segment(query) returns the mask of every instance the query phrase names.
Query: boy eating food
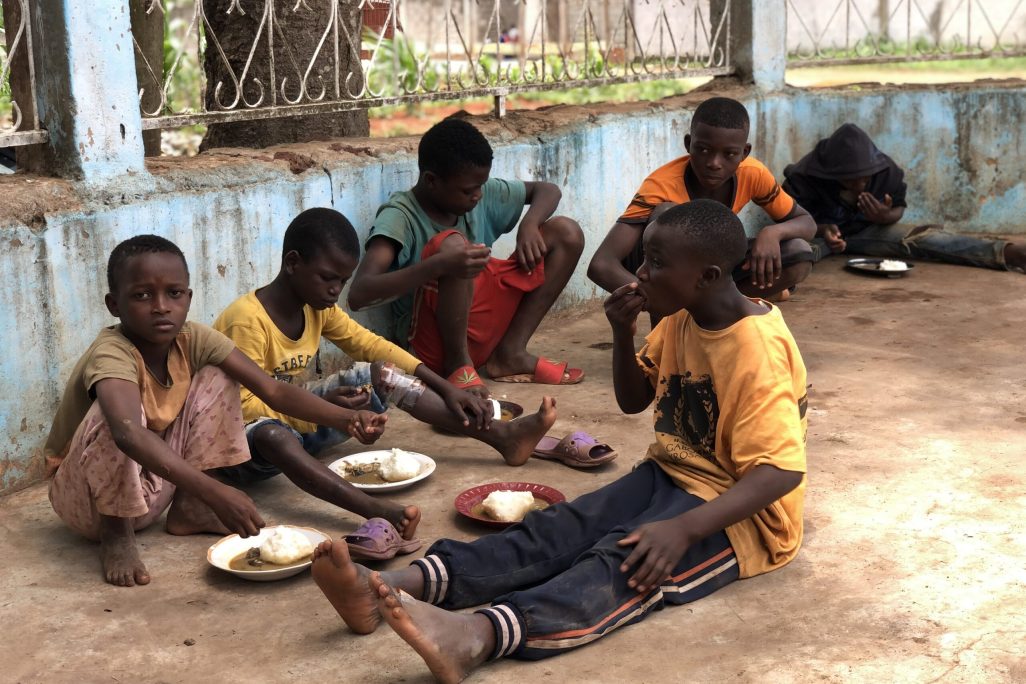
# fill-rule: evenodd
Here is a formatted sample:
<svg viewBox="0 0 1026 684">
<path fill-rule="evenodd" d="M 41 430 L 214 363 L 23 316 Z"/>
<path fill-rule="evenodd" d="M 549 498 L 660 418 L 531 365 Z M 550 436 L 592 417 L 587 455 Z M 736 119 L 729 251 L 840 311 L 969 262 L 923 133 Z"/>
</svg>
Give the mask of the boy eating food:
<svg viewBox="0 0 1026 684">
<path fill-rule="evenodd" d="M 391 301 L 397 327 L 395 339 L 429 367 L 456 386 L 487 397 L 489 392 L 478 374 L 479 368 L 495 381 L 574 385 L 584 378 L 582 370 L 528 353 L 527 343 L 568 282 L 583 251 L 584 239 L 579 225 L 569 218 L 553 216 L 562 195 L 558 187 L 550 183 L 490 178 L 493 151 L 484 136 L 470 124 L 458 119 L 445 119 L 425 133 L 418 147 L 419 178 L 412 190 L 394 193 L 378 212 L 366 244 L 366 251 L 348 296 L 352 311 Z M 502 260 L 490 257 L 493 242 L 517 227 L 515 256 Z"/>
<path fill-rule="evenodd" d="M 280 271 L 272 282 L 235 300 L 214 321 L 214 328 L 222 332 L 271 379 L 304 388 L 341 407 L 384 413 L 388 405 L 396 405 L 421 421 L 476 438 L 496 449 L 509 465 L 522 466 L 555 418 L 555 409 L 543 405 L 537 413 L 508 422 L 493 421 L 491 404 L 446 382 L 414 356 L 356 323 L 336 303 L 359 260 L 359 242 L 353 226 L 340 212 L 327 208 L 312 208 L 298 214 L 285 231 Z M 409 541 L 420 519 L 416 507 L 397 504 L 367 494 L 342 478 L 314 456 L 349 435 L 270 407 L 248 389 L 242 389 L 242 406 L 252 460 L 219 471 L 221 476 L 242 485 L 284 474 L 305 491 L 325 501 L 368 518 L 383 518 Z M 357 362 L 352 368 L 320 378 L 318 349 L 323 337 Z M 372 525 L 356 534 L 377 534 Z"/>
<path fill-rule="evenodd" d="M 369 444 L 382 433 L 386 418 L 369 411 L 356 411 L 330 404 L 297 387 L 275 382 L 220 333 L 187 319 L 192 297 L 185 257 L 175 244 L 159 236 L 141 235 L 122 242 L 111 253 L 107 268 L 109 292 L 104 299 L 108 310 L 121 323 L 102 330 L 73 368 L 44 448 L 49 474 L 54 475 L 48 492 L 55 512 L 66 524 L 81 535 L 100 542 L 100 556 L 106 581 L 123 587 L 149 583 L 151 578 L 137 551 L 134 533 L 152 523 L 170 506 L 165 527 L 171 535 L 203 533 L 255 535 L 264 524 L 250 497 L 214 477 L 216 469 L 248 461 L 237 382 L 274 408 L 346 432 Z"/>
<path fill-rule="evenodd" d="M 729 273 L 745 258 L 747 243 L 740 221 L 721 202 L 698 200 L 667 210 L 644 231 L 644 259 L 636 282 L 621 286 L 606 300 L 605 309 L 613 331 L 614 390 L 624 413 L 638 413 L 654 402 L 655 439 L 644 461 L 629 474 L 575 501 L 528 513 L 521 523 L 468 543 L 443 538 L 407 568 L 375 573 L 351 561 L 344 545 L 325 542 L 316 550 L 313 571 L 317 584 L 349 627 L 358 634 L 373 632 L 383 620 L 420 655 L 439 682 L 457 682 L 485 663 L 503 657 L 537 660 L 590 643 L 665 606 L 686 603 L 708 595 L 735 580 L 778 569 L 794 559 L 802 542 L 806 424 L 806 372 L 801 356 L 777 308 L 741 294 Z M 638 354 L 634 350 L 637 317 L 644 310 L 662 318 Z M 469 614 L 451 611 L 487 603 L 491 605 Z"/>
<path fill-rule="evenodd" d="M 644 258 L 642 235 L 645 228 L 669 207 L 697 199 L 712 199 L 738 213 L 751 201 L 760 206 L 776 223 L 765 227 L 750 242 L 745 258 L 731 274 L 742 293 L 751 296 L 787 298 L 786 291 L 805 279 L 812 270 L 812 253 L 807 241 L 814 237 L 817 227 L 806 211 L 779 187 L 771 172 L 750 154 L 748 113 L 740 102 L 729 98 L 715 97 L 704 101 L 696 109 L 684 142 L 688 155 L 674 160 L 654 171 L 645 180 L 624 213 L 614 225 L 596 252 L 589 266 L 588 275 L 593 282 L 610 292 L 637 280 L 636 273 Z"/>
</svg>

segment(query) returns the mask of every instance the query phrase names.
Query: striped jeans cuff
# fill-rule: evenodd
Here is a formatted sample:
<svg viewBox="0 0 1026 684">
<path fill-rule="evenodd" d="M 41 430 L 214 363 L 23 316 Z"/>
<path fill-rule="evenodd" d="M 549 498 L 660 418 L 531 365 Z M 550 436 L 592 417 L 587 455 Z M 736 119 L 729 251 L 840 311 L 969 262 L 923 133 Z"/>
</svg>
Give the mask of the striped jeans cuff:
<svg viewBox="0 0 1026 684">
<path fill-rule="evenodd" d="M 524 624 L 515 610 L 508 604 L 498 604 L 494 606 L 476 611 L 486 616 L 492 623 L 496 636 L 496 647 L 489 659 L 493 660 L 511 655 L 518 651 L 524 643 L 526 637 Z"/>
<path fill-rule="evenodd" d="M 423 600 L 433 605 L 440 605 L 445 598 L 448 587 L 448 575 L 445 565 L 440 557 L 432 554 L 413 561 L 412 564 L 417 566 L 423 573 L 425 582 L 423 596 Z"/>
</svg>

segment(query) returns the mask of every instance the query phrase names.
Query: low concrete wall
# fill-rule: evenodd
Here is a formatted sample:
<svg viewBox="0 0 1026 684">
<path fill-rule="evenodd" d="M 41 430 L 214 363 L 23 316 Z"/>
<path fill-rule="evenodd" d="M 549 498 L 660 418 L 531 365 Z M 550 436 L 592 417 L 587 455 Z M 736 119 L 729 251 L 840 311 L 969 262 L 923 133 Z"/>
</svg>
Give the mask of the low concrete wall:
<svg viewBox="0 0 1026 684">
<path fill-rule="evenodd" d="M 208 323 L 234 297 L 269 280 L 277 270 L 282 232 L 292 217 L 304 208 L 330 205 L 347 215 L 364 235 L 370 227 L 376 206 L 393 190 L 411 187 L 416 175 L 415 139 L 346 141 L 267 150 L 223 150 L 193 158 L 149 161 L 147 174 L 130 174 L 100 186 L 16 175 L 0 177 L 0 238 L 6 246 L 0 265 L 9 298 L 1 313 L 0 346 L 18 355 L 0 368 L 0 491 L 9 491 L 41 477 L 40 449 L 69 370 L 98 330 L 112 322 L 103 306 L 106 256 L 118 241 L 146 231 L 163 235 L 181 245 L 191 266 L 195 296 L 191 318 Z M 856 121 L 909 172 L 909 220 L 945 221 L 973 231 L 1026 233 L 1019 212 L 1025 190 L 1020 171 L 1026 164 L 1026 132 L 1017 124 L 1026 118 L 1026 94 L 1020 82 L 966 86 L 890 88 L 871 86 L 760 95 L 727 82 L 712 85 L 716 92 L 743 99 L 753 112 L 753 152 L 777 173 L 844 121 Z M 708 91 L 657 103 L 598 107 L 558 107 L 543 111 L 514 113 L 503 121 L 477 120 L 496 148 L 494 175 L 553 181 L 563 188 L 562 212 L 579 220 L 587 236 L 586 252 L 559 305 L 566 307 L 599 295 L 585 277 L 585 264 L 648 171 L 681 154 L 692 107 L 709 95 Z M 378 330 L 387 330 L 388 318 L 382 310 L 358 317 Z M 500 254 L 510 251 L 513 239 L 507 236 L 496 248 Z M 753 227 L 760 217 L 746 214 Z"/>
</svg>

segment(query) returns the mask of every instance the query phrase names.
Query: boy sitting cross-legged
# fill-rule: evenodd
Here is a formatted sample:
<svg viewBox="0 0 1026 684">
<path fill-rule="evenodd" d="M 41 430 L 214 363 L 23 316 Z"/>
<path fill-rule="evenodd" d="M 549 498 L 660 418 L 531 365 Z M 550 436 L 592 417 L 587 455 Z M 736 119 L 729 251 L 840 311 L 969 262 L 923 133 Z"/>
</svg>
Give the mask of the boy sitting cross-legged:
<svg viewBox="0 0 1026 684">
<path fill-rule="evenodd" d="M 123 587 L 149 583 L 150 576 L 136 549 L 134 533 L 155 521 L 170 506 L 165 529 L 175 535 L 236 532 L 244 537 L 256 534 L 264 523 L 248 496 L 214 478 L 215 469 L 248 461 L 237 382 L 274 409 L 347 432 L 366 442 L 374 441 L 383 429 L 384 417 L 368 411 L 354 411 L 328 403 L 299 388 L 275 382 L 220 333 L 204 325 L 187 321 L 192 295 L 186 261 L 180 249 L 165 238 L 144 234 L 117 244 L 108 261 L 106 307 L 121 323 L 102 330 L 73 369 L 44 448 L 49 473 L 54 475 L 48 492 L 55 512 L 73 530 L 100 543 L 100 554 L 106 581 Z"/>
<path fill-rule="evenodd" d="M 628 283 L 637 281 L 636 272 L 644 258 L 642 239 L 644 228 L 670 206 L 698 199 L 712 199 L 738 213 L 751 201 L 760 206 L 776 223 L 763 228 L 750 244 L 745 258 L 730 274 L 744 295 L 786 298 L 788 289 L 805 279 L 812 269 L 812 250 L 808 243 L 816 234 L 816 225 L 806 211 L 780 188 L 770 171 L 750 154 L 748 113 L 743 104 L 733 99 L 715 97 L 702 102 L 696 109 L 684 142 L 688 155 L 672 161 L 651 173 L 597 250 L 589 266 L 588 275 L 591 280 L 610 292 Z"/>
<path fill-rule="evenodd" d="M 476 372 L 479 368 L 496 381 L 574 384 L 584 379 L 582 370 L 527 353 L 526 344 L 567 283 L 583 251 L 584 239 L 579 224 L 565 217 L 552 217 L 562 196 L 558 187 L 550 183 L 489 178 L 493 152 L 485 137 L 470 124 L 458 119 L 446 119 L 425 132 L 418 149 L 419 178 L 412 190 L 394 193 L 378 211 L 366 245 L 366 251 L 349 293 L 349 305 L 354 311 L 390 301 L 397 324 L 396 340 L 452 384 L 487 397 L 489 393 Z M 492 243 L 518 225 L 515 256 L 505 260 L 490 258 Z"/>
<path fill-rule="evenodd" d="M 576 500 L 529 513 L 521 523 L 469 543 L 443 539 L 407 568 L 374 574 L 351 561 L 344 545 L 325 541 L 316 551 L 312 572 L 320 588 L 353 631 L 369 634 L 383 620 L 421 655 L 438 681 L 456 682 L 487 661 L 506 656 L 538 660 L 589 643 L 660 608 L 701 598 L 733 581 L 777 569 L 795 558 L 802 540 L 806 422 L 806 372 L 798 349 L 777 308 L 741 295 L 729 273 L 745 258 L 746 240 L 740 221 L 720 202 L 699 200 L 668 210 L 644 231 L 645 258 L 636 282 L 619 287 L 605 302 L 614 337 L 613 367 L 616 398 L 624 413 L 639 413 L 654 401 L 655 439 L 645 460 L 627 476 Z M 643 309 L 663 317 L 638 354 L 633 351 L 637 317 Z M 491 602 L 491 606 L 469 614 L 450 611 Z"/>
<path fill-rule="evenodd" d="M 491 403 L 452 386 L 404 350 L 362 327 L 337 306 L 337 299 L 358 263 L 359 242 L 352 224 L 340 213 L 326 207 L 302 211 L 288 226 L 283 241 L 281 268 L 274 281 L 237 299 L 225 309 L 213 324 L 273 379 L 302 386 L 331 402 L 350 409 L 366 409 L 383 414 L 389 404 L 396 405 L 421 421 L 476 438 L 496 449 L 509 465 L 522 465 L 555 419 L 554 402 L 545 402 L 537 413 L 510 422 L 492 421 Z M 225 479 L 243 484 L 283 473 L 307 493 L 368 518 L 381 517 L 393 524 L 405 540 L 412 538 L 420 516 L 415 507 L 391 503 L 359 490 L 314 457 L 320 451 L 341 441 L 349 435 L 268 407 L 259 397 L 243 388 L 242 404 L 252 460 L 218 471 Z M 348 370 L 315 380 L 322 336 L 358 362 Z"/>
</svg>

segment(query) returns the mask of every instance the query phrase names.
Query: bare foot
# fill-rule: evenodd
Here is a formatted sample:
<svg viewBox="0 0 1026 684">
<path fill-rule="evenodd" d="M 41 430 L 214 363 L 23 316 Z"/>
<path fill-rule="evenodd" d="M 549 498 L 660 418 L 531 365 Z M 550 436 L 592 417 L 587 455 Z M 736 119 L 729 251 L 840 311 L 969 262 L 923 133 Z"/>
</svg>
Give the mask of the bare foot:
<svg viewBox="0 0 1026 684">
<path fill-rule="evenodd" d="M 493 427 L 499 440 L 495 446 L 502 455 L 507 464 L 513 466 L 520 466 L 527 462 L 537 444 L 552 426 L 557 416 L 555 407 L 557 402 L 553 397 L 544 397 L 537 413 L 522 417 L 506 423 L 493 423 Z"/>
<path fill-rule="evenodd" d="M 176 492 L 167 515 L 166 530 L 171 535 L 187 535 L 207 533 L 227 535 L 231 532 L 217 517 L 209 507 L 196 497 L 179 490 Z"/>
<path fill-rule="evenodd" d="M 131 519 L 106 516 L 101 515 L 100 542 L 100 557 L 106 581 L 114 585 L 128 587 L 148 584 L 151 579 L 145 566 L 139 557 L 134 535 L 133 523 Z"/>
<path fill-rule="evenodd" d="M 324 541 L 315 549 L 312 572 L 315 582 L 350 629 L 357 634 L 368 634 L 374 631 L 381 622 L 377 599 L 369 584 L 370 571 L 363 566 L 352 561 L 345 543 L 341 541 Z"/>
<path fill-rule="evenodd" d="M 421 656 L 437 680 L 445 684 L 453 684 L 463 681 L 472 670 L 484 663 L 494 649 L 495 634 L 490 621 L 484 615 L 453 613 L 415 599 L 405 592 L 396 592 L 384 581 L 379 573 L 375 572 L 370 575 L 370 586 L 377 596 L 379 613 L 389 626 Z"/>
<path fill-rule="evenodd" d="M 421 520 L 421 513 L 418 507 L 410 505 L 404 508 L 398 509 L 394 512 L 383 516 L 394 525 L 402 538 L 406 540 L 413 539 L 418 525 Z"/>
</svg>

